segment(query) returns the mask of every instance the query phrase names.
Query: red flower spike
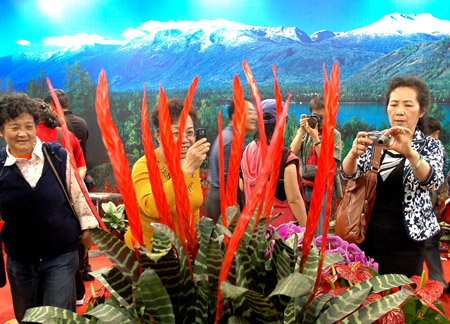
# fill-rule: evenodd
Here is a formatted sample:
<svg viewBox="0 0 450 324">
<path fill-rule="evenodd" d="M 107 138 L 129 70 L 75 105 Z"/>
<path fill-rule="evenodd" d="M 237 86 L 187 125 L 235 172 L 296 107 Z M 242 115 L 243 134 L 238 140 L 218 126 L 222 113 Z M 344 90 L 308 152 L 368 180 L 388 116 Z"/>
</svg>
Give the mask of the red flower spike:
<svg viewBox="0 0 450 324">
<path fill-rule="evenodd" d="M 150 184 L 151 184 L 152 193 L 154 197 L 155 204 L 161 219 L 161 223 L 168 226 L 172 231 L 176 232 L 175 226 L 170 212 L 170 208 L 164 191 L 164 187 L 159 172 L 155 172 L 155 170 L 159 170 L 156 154 L 149 126 L 148 117 L 148 112 L 146 94 L 146 86 L 144 83 L 144 91 L 142 107 L 141 120 L 142 139 L 146 160 Z"/>
<path fill-rule="evenodd" d="M 73 149 L 71 143 L 69 139 L 69 132 L 63 111 L 58 98 L 51 83 L 49 78 L 47 78 L 47 84 L 48 84 L 53 101 L 55 104 L 53 107 L 56 114 L 61 124 L 61 136 L 65 143 L 65 148 L 69 157 L 69 163 L 71 168 L 83 194 L 89 207 L 96 218 L 101 228 L 106 231 L 109 232 L 98 213 L 97 208 L 93 204 L 90 198 L 89 199 L 89 194 L 78 172 L 75 159 L 73 153 Z"/>
<path fill-rule="evenodd" d="M 310 245 L 312 240 L 319 220 L 323 197 L 326 185 L 328 192 L 326 210 L 325 223 L 323 232 L 324 236 L 328 232 L 329 220 L 329 212 L 331 209 L 331 189 L 333 185 L 335 164 L 334 157 L 334 130 L 338 108 L 339 89 L 338 91 L 339 82 L 338 78 L 339 68 L 336 62 L 333 67 L 331 87 L 326 77 L 326 73 L 324 69 L 325 107 L 326 114 L 325 114 L 322 138 L 321 153 L 319 158 L 318 169 L 311 201 L 311 206 L 309 212 L 302 253 L 300 271 L 303 271 L 306 260 L 310 250 Z M 315 289 L 318 287 L 320 270 L 323 264 L 323 253 L 321 253 L 321 258 L 319 265 L 318 277 L 316 280 Z M 325 252 L 326 246 L 326 240 L 323 240 L 321 250 Z M 327 184 L 327 177 L 329 180 Z"/>
<path fill-rule="evenodd" d="M 191 210 L 186 187 L 184 179 L 184 175 L 181 170 L 181 164 L 175 151 L 176 147 L 171 129 L 171 121 L 169 113 L 166 94 L 160 84 L 159 105 L 159 131 L 166 162 L 171 176 L 175 196 L 177 216 L 177 232 L 184 248 L 186 240 L 192 256 L 195 258 L 197 253 L 197 234 L 195 229 L 191 233 L 189 225 L 189 218 L 191 214 Z"/>
<path fill-rule="evenodd" d="M 441 297 L 443 293 L 443 288 L 442 284 L 438 281 L 432 280 L 427 280 L 425 283 L 423 288 L 421 287 L 422 277 L 416 276 L 412 276 L 414 277 L 408 278 L 416 284 L 416 288 L 414 290 L 410 284 L 402 286 L 402 289 L 407 289 L 413 292 L 414 295 L 419 298 L 422 303 L 427 307 L 437 312 L 443 316 L 443 317 L 447 318 L 433 303 L 437 301 Z"/>
<path fill-rule="evenodd" d="M 260 136 L 261 154 L 262 161 L 264 161 L 267 153 L 267 139 L 266 137 L 263 116 L 261 101 L 261 97 L 260 93 L 258 89 L 251 70 L 247 62 L 244 59 L 243 66 L 244 72 L 246 76 L 256 109 L 258 121 L 259 132 Z"/>
<path fill-rule="evenodd" d="M 233 98 L 235 106 L 235 113 L 233 119 L 233 135 L 227 176 L 226 193 L 226 197 L 227 203 L 226 207 L 237 205 L 237 190 L 239 178 L 239 171 L 242 154 L 242 149 L 244 141 L 246 116 L 244 104 L 244 96 L 242 87 L 237 76 L 235 74 L 233 84 Z"/>
<path fill-rule="evenodd" d="M 274 158 L 274 154 L 280 149 L 275 145 L 270 145 L 267 157 L 263 165 L 262 170 L 259 176 L 252 194 L 244 208 L 238 221 L 236 227 L 230 240 L 223 259 L 221 270 L 219 277 L 219 287 L 216 317 L 216 324 L 219 321 L 223 307 L 223 297 L 221 293 L 220 286 L 227 278 L 231 263 L 235 253 L 257 206 L 261 198 L 265 193 L 264 189 L 271 171 Z M 272 138 L 272 142 L 282 144 L 282 139 L 280 142 L 279 137 L 283 137 L 281 130 L 286 121 L 288 106 L 285 106 L 280 116 L 277 120 Z"/>
<path fill-rule="evenodd" d="M 227 228 L 226 206 L 225 190 L 224 167 L 224 150 L 223 146 L 222 125 L 222 113 L 220 110 L 218 117 L 218 128 L 219 150 L 219 173 L 220 189 L 220 193 L 222 224 Z"/>
<path fill-rule="evenodd" d="M 132 235 L 139 245 L 143 245 L 142 229 L 137 201 L 135 191 L 132 183 L 130 170 L 123 146 L 112 118 L 109 110 L 108 87 L 105 72 L 103 69 L 99 76 L 96 94 L 95 106 L 97 115 L 97 119 L 102 135 L 103 142 L 108 152 L 113 169 L 126 210 Z"/>
</svg>

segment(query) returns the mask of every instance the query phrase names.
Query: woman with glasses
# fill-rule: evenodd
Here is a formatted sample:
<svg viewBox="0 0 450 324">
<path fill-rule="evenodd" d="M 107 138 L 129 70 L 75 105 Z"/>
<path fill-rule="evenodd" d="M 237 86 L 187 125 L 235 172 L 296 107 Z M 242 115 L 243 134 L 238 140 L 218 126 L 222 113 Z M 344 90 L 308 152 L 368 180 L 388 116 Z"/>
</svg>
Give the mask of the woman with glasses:
<svg viewBox="0 0 450 324">
<path fill-rule="evenodd" d="M 168 99 L 169 116 L 172 122 L 171 127 L 175 142 L 182 140 L 181 151 L 181 168 L 184 174 L 191 208 L 194 214 L 195 223 L 199 221 L 199 209 L 203 202 L 203 195 L 200 180 L 199 169 L 209 150 L 210 145 L 205 138 L 196 141 L 194 125 L 197 121 L 197 109 L 191 105 L 189 115 L 186 122 L 184 134 L 179 134 L 178 127 L 179 129 L 180 116 L 183 109 L 183 104 L 181 100 L 177 98 Z M 159 223 L 160 221 L 149 178 L 145 155 L 134 164 L 132 172 L 132 177 L 140 211 L 144 243 L 147 249 L 151 250 L 151 239 L 153 235 L 153 228 L 149 225 L 154 222 Z M 150 120 L 156 129 L 154 135 L 159 145 L 155 150 L 161 178 L 163 182 L 165 192 L 171 211 L 175 226 L 177 226 L 176 215 L 176 209 L 173 185 L 169 172 L 164 151 L 161 142 L 161 136 L 159 129 L 158 104 L 156 104 L 150 116 Z M 131 249 L 133 245 L 130 229 L 125 236 L 125 242 Z"/>
</svg>

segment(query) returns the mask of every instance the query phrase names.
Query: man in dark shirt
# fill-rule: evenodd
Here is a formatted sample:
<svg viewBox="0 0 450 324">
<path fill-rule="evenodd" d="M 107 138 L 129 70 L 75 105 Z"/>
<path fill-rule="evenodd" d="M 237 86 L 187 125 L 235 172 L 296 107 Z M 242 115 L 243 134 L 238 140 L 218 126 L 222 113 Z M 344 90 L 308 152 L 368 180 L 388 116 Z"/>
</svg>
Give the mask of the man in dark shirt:
<svg viewBox="0 0 450 324">
<path fill-rule="evenodd" d="M 208 181 L 210 185 L 206 198 L 206 216 L 212 219 L 216 222 L 221 214 L 219 166 L 219 139 L 217 137 L 213 144 L 210 153 L 209 168 Z M 234 102 L 232 102 L 228 108 L 228 113 L 230 120 L 227 126 L 222 131 L 224 151 L 224 173 L 225 185 L 226 185 L 232 141 L 233 127 L 233 121 L 235 110 Z M 245 105 L 246 118 L 245 131 L 248 132 L 256 131 L 256 125 L 257 119 L 255 107 L 250 101 L 246 100 Z"/>
<path fill-rule="evenodd" d="M 55 91 L 64 113 L 68 129 L 77 137 L 80 142 L 80 144 L 86 161 L 86 149 L 87 141 L 89 136 L 88 129 L 86 121 L 82 118 L 73 114 L 72 110 L 69 110 L 68 103 L 68 99 L 66 94 L 63 90 L 55 89 Z M 44 99 L 44 102 L 48 103 L 52 102 L 51 94 L 48 92 Z"/>
</svg>

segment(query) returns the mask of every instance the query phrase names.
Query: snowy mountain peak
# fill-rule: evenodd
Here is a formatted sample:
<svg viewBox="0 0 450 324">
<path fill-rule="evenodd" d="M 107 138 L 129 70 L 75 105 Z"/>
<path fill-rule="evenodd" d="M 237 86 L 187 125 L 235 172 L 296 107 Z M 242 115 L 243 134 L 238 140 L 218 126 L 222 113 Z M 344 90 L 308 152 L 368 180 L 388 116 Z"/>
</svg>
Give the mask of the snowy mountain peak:
<svg viewBox="0 0 450 324">
<path fill-rule="evenodd" d="M 432 16 L 432 15 L 428 13 L 416 15 L 409 15 L 395 13 L 387 15 L 378 21 L 363 28 L 353 30 L 345 34 L 358 35 L 407 35 L 419 33 L 434 35 L 450 35 L 450 21 L 445 20 L 441 20 Z"/>
</svg>

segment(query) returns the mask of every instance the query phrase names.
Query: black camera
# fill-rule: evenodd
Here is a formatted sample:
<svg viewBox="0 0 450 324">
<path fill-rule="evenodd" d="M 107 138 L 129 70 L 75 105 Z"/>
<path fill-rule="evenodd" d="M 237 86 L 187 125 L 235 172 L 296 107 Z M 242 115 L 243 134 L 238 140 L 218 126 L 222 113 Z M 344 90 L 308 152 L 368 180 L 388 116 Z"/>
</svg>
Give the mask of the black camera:
<svg viewBox="0 0 450 324">
<path fill-rule="evenodd" d="M 206 133 L 206 128 L 197 128 L 195 132 L 195 136 L 196 140 L 197 141 L 203 138 L 207 138 Z"/>
<path fill-rule="evenodd" d="M 379 131 L 369 131 L 368 134 L 367 138 L 371 139 L 373 142 L 373 144 L 371 145 L 376 146 L 385 147 L 389 146 L 391 137 L 386 135 Z"/>
<path fill-rule="evenodd" d="M 315 128 L 318 123 L 320 127 L 322 124 L 322 116 L 314 114 L 311 115 L 306 117 L 308 119 L 308 123 L 309 127 L 314 128 Z"/>
</svg>

